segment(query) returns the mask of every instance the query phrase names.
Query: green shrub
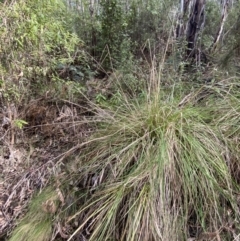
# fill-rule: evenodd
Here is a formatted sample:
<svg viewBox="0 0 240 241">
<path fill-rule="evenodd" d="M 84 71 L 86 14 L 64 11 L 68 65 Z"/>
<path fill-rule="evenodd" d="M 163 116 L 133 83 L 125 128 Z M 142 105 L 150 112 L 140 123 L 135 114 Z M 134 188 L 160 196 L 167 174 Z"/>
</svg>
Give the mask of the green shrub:
<svg viewBox="0 0 240 241">
<path fill-rule="evenodd" d="M 22 0 L 18 1 L 14 1 L 9 5 L 0 5 L 2 21 L 0 25 L 1 41 L 5 44 L 1 46 L 0 58 L 1 64 L 1 73 L 5 88 L 7 94 L 9 86 L 16 86 L 16 90 L 21 96 L 15 99 L 20 102 L 26 97 L 25 93 L 31 94 L 38 93 L 42 86 L 47 83 L 47 74 L 51 68 L 60 62 L 72 61 L 72 55 L 75 51 L 77 47 L 81 47 L 82 43 L 78 37 L 70 31 L 70 20 L 68 20 L 68 12 L 62 1 L 58 0 L 45 1 Z M 10 97 L 14 99 L 14 95 Z"/>
</svg>

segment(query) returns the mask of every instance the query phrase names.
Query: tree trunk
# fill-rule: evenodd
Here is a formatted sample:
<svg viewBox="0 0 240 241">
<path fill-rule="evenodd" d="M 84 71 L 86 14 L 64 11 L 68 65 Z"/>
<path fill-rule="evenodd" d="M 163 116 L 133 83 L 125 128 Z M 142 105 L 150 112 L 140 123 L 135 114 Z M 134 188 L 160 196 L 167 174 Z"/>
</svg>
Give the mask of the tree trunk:
<svg viewBox="0 0 240 241">
<path fill-rule="evenodd" d="M 190 57 L 194 57 L 196 54 L 196 50 L 198 35 L 200 30 L 203 29 L 205 20 L 205 0 L 194 0 L 193 2 L 192 0 L 192 5 L 190 15 L 188 22 L 186 35 L 187 45 L 187 56 Z"/>
<path fill-rule="evenodd" d="M 187 58 L 191 57 L 195 57 L 197 53 L 196 49 L 198 36 L 201 29 L 203 29 L 205 20 L 205 6 L 206 0 L 180 0 L 180 9 L 179 22 L 177 26 L 176 33 L 176 38 L 183 37 L 186 39 L 187 43 L 187 51 L 186 49 Z"/>
</svg>

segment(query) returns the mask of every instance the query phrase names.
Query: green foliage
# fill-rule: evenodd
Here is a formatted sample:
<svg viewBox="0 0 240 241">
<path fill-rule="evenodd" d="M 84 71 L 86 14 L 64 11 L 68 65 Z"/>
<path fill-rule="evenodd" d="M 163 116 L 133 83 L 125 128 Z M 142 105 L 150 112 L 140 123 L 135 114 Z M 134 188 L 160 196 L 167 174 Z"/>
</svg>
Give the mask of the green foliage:
<svg viewBox="0 0 240 241">
<path fill-rule="evenodd" d="M 221 67 L 226 69 L 230 72 L 235 73 L 237 69 L 235 68 L 239 66 L 239 62 L 238 60 L 240 56 L 240 14 L 239 16 L 240 8 L 240 2 L 235 2 L 234 7 L 229 9 L 229 13 L 225 24 L 226 34 L 223 39 L 222 44 L 221 58 L 219 59 L 218 60 L 221 66 Z M 219 52 L 218 54 L 217 52 L 218 56 L 219 58 Z"/>
<path fill-rule="evenodd" d="M 30 205 L 28 212 L 18 225 L 13 232 L 9 241 L 30 241 L 34 240 L 41 241 L 48 241 L 51 239 L 52 231 L 52 217 L 56 210 L 58 204 L 57 201 L 58 197 L 55 191 L 50 188 L 45 190 L 41 193 L 33 198 Z"/>
<path fill-rule="evenodd" d="M 239 15 L 240 3 L 236 1 L 232 6 L 229 3 L 227 10 L 227 15 L 226 20 L 223 24 L 223 33 L 220 37 L 220 42 L 218 43 L 217 50 L 215 50 L 212 57 L 214 57 L 216 62 L 218 62 L 221 68 L 228 69 L 229 72 L 235 72 L 235 61 L 236 57 L 239 57 Z M 206 50 L 211 50 L 211 46 L 217 34 L 222 23 L 222 16 L 223 8 L 219 1 L 206 1 L 206 20 L 203 33 L 200 39 L 202 47 Z"/>
<path fill-rule="evenodd" d="M 132 50 L 134 53 L 138 53 L 140 49 L 143 53 L 145 49 L 146 50 L 151 51 L 152 56 L 156 55 L 161 53 L 163 46 L 161 46 L 162 42 L 167 40 L 169 34 L 169 30 L 171 29 L 175 19 L 169 17 L 171 10 L 174 6 L 176 4 L 171 1 L 157 1 L 153 0 L 149 1 L 133 0 L 129 5 L 129 10 L 126 15 L 127 22 L 127 26 L 126 30 L 131 40 L 132 46 Z M 150 53 L 149 53 L 145 53 L 147 58 Z M 146 46 L 146 43 L 150 44 L 150 46 Z"/>
<path fill-rule="evenodd" d="M 49 1 L 40 1 L 22 0 L 15 3 L 11 9 L 7 8 L 5 11 L 5 16 L 7 20 L 7 26 L 2 25 L 2 37 L 5 37 L 6 43 L 8 43 L 8 47 L 21 52 L 25 51 L 28 47 L 28 51 L 23 57 L 36 57 L 38 58 L 45 57 L 44 54 L 48 54 L 51 58 L 59 54 L 70 53 L 75 49 L 75 45 L 79 43 L 79 39 L 73 34 L 67 30 L 69 27 L 67 23 L 67 12 L 62 3 L 62 1 L 55 0 Z M 12 36 L 12 39 L 9 37 Z"/>
<path fill-rule="evenodd" d="M 96 98 L 96 102 L 101 105 L 101 104 L 105 104 L 107 99 L 104 95 L 100 93 L 101 94 L 97 94 Z"/>
<path fill-rule="evenodd" d="M 162 41 L 162 39 L 166 39 L 168 35 L 168 30 L 171 26 L 172 23 L 168 17 L 168 13 L 172 6 L 172 1 L 163 4 L 162 2 L 153 0 L 146 2 L 145 1 L 133 0 L 128 2 L 113 0 L 101 0 L 99 4 L 93 4 L 92 12 L 88 10 L 89 5 L 88 1 L 81 1 L 85 10 L 81 9 L 81 11 L 74 11 L 75 21 L 74 27 L 76 32 L 90 47 L 90 51 L 106 70 L 121 67 L 123 62 L 130 57 L 132 53 L 140 53 L 147 41 L 150 42 L 151 47 L 154 54 L 160 52 L 160 47 L 164 47 L 158 44 L 158 41 Z M 158 14 L 162 12 L 167 14 Z M 78 22 L 82 22 L 81 26 Z"/>
<path fill-rule="evenodd" d="M 101 9 L 100 21 L 101 23 L 101 39 L 102 49 L 106 48 L 105 49 L 105 53 L 102 54 L 107 56 L 104 60 L 106 67 L 116 67 L 120 61 L 121 63 L 123 46 L 121 45 L 123 41 L 126 37 L 125 32 L 125 28 L 127 24 L 125 19 L 124 14 L 121 3 L 116 0 L 101 0 L 100 4 L 102 8 Z"/>
<path fill-rule="evenodd" d="M 109 46 L 110 52 L 115 46 L 115 48 L 120 44 L 122 39 L 121 36 L 123 33 L 123 29 L 124 25 L 123 20 L 123 13 L 121 5 L 120 6 L 119 1 L 115 0 L 103 0 L 101 1 L 102 11 L 101 15 L 102 31 L 102 35 L 105 42 L 105 44 Z"/>
<path fill-rule="evenodd" d="M 215 1 L 207 1 L 206 4 L 206 19 L 204 28 L 204 32 L 202 40 L 202 44 L 205 45 L 206 49 L 210 47 L 217 32 L 221 18 L 221 8 L 219 3 Z"/>
<path fill-rule="evenodd" d="M 128 31 L 134 43 L 136 41 L 140 43 L 140 47 L 146 40 L 151 39 L 155 39 L 157 21 L 156 20 L 158 17 L 156 10 L 157 12 L 157 7 L 153 8 L 150 6 L 141 6 L 141 2 L 140 5 L 140 7 L 138 1 L 133 1 L 130 7 L 130 10 L 128 14 L 128 19 L 129 23 L 128 24 Z"/>
<path fill-rule="evenodd" d="M 14 120 L 14 124 L 17 128 L 22 129 L 25 125 L 29 124 L 25 121 L 20 119 L 16 119 Z"/>
<path fill-rule="evenodd" d="M 5 85 L 5 91 L 7 94 L 10 86 L 16 86 L 16 91 L 22 94 L 26 93 L 25 89 L 32 94 L 37 94 L 36 88 L 40 89 L 42 85 L 46 84 L 47 78 L 47 74 L 55 64 L 60 61 L 69 61 L 76 48 L 82 47 L 82 43 L 78 37 L 70 31 L 70 22 L 68 19 L 68 13 L 66 8 L 62 1 L 58 0 L 44 1 L 21 0 L 19 1 L 14 1 L 11 6 L 0 6 L 2 11 L 1 16 L 5 19 L 0 25 L 1 41 L 5 44 L 1 46 L 0 57 L 2 66 L 1 71 Z M 13 100 L 22 99 L 12 97 Z"/>
</svg>

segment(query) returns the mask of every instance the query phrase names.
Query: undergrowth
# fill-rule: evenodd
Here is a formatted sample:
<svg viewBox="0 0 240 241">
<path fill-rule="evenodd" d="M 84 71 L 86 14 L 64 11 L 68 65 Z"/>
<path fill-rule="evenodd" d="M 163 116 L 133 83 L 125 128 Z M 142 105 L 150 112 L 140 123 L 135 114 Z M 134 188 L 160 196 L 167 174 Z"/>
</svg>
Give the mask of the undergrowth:
<svg viewBox="0 0 240 241">
<path fill-rule="evenodd" d="M 2 155 L 0 167 L 4 177 L 11 178 L 22 185 L 5 185 L 0 181 L 0 225 L 0 231 L 5 232 L 15 227 L 8 236 L 10 241 L 88 240 L 99 241 L 218 240 L 238 240 L 240 229 L 239 221 L 240 147 L 239 133 L 240 103 L 239 79 L 235 76 L 229 77 L 229 73 L 210 61 L 205 55 L 203 46 L 211 42 L 214 36 L 212 30 L 218 25 L 216 16 L 205 32 L 205 42 L 197 45 L 198 60 L 185 58 L 186 44 L 183 40 L 175 38 L 175 30 L 180 20 L 173 1 L 165 2 L 131 0 L 128 4 L 114 0 L 94 4 L 84 1 L 79 6 L 71 1 L 65 3 L 59 0 L 45 1 L 21 0 L 1 3 L 0 37 L 4 44 L 0 48 L 0 67 L 1 141 L 8 149 L 9 153 Z M 15 149 L 18 145 L 29 150 L 20 155 Z M 6 203 L 1 193 L 9 187 Z M 9 212 L 15 222 L 8 223 Z M 13 204 L 20 195 L 19 207 Z M 69 13 L 71 3 L 76 11 Z M 236 41 L 233 34 L 228 43 Z M 231 22 L 235 22 L 236 17 L 233 13 Z M 217 3 L 206 8 L 211 10 Z M 41 193 L 32 196 L 33 191 Z M 25 144 L 26 137 L 29 143 Z"/>
<path fill-rule="evenodd" d="M 53 216 L 56 212 L 59 203 L 58 196 L 56 192 L 50 188 L 48 188 L 41 193 L 35 196 L 32 200 L 29 209 L 27 213 L 18 225 L 14 231 L 11 238 L 8 240 L 13 241 L 24 241 L 28 240 L 47 241 L 51 239 L 53 229 L 52 222 Z"/>
<path fill-rule="evenodd" d="M 70 220 L 79 219 L 80 225 L 68 240 L 70 240 L 78 233 L 84 234 L 87 227 L 89 234 L 87 240 L 184 240 L 190 237 L 199 237 L 208 233 L 215 232 L 217 237 L 225 237 L 229 232 L 221 232 L 230 226 L 230 219 L 239 217 L 239 212 L 236 207 L 236 199 L 234 195 L 239 190 L 232 175 L 231 162 L 237 155 L 233 151 L 227 133 L 231 131 L 238 131 L 231 114 L 222 115 L 226 109 L 233 111 L 237 120 L 239 116 L 239 99 L 226 90 L 218 87 L 200 88 L 184 96 L 176 86 L 165 91 L 155 80 L 144 101 L 130 100 L 126 96 L 117 110 L 95 108 L 99 115 L 98 128 L 90 143 L 79 157 L 79 172 L 72 174 L 72 181 L 87 193 L 84 194 L 85 203 L 79 203 L 79 209 Z M 202 95 L 205 95 L 204 108 L 201 102 Z M 230 209 L 232 213 L 230 218 L 228 213 Z M 210 98 L 215 94 L 214 101 Z M 216 99 L 219 104 L 215 104 Z"/>
</svg>

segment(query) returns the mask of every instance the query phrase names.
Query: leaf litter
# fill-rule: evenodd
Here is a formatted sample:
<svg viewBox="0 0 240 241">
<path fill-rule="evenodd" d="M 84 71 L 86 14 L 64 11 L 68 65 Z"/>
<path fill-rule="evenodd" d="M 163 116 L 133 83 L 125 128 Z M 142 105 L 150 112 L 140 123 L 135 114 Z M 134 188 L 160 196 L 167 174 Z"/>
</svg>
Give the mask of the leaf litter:
<svg viewBox="0 0 240 241">
<path fill-rule="evenodd" d="M 16 225 L 16 220 L 24 216 L 30 200 L 34 193 L 41 190 L 46 187 L 52 177 L 57 177 L 64 176 L 62 159 L 67 155 L 70 146 L 79 146 L 93 130 L 87 123 L 85 113 L 85 109 L 68 102 L 57 103 L 52 100 L 39 99 L 31 102 L 26 106 L 19 110 L 12 104 L 7 110 L 2 105 L 0 116 L 0 190 L 0 238 L 8 235 Z M 64 233 L 65 228 L 58 222 L 55 228 L 55 236 L 58 234 L 63 237 L 68 237 Z M 13 126 L 13 121 L 17 118 L 26 121 L 28 124 L 21 129 Z M 62 206 L 65 201 L 61 190 L 57 187 L 57 194 Z M 52 205 L 51 213 L 56 211 L 56 207 Z M 14 115 L 11 115 L 13 109 L 15 110 Z M 48 200 L 49 207 L 51 201 Z"/>
</svg>

